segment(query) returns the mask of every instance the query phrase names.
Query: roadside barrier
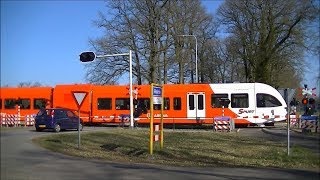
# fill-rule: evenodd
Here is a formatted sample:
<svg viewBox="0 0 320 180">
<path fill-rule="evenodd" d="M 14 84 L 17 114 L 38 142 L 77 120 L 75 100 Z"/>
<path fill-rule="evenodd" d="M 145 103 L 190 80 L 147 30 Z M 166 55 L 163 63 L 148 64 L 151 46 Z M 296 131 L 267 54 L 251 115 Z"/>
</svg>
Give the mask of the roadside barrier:
<svg viewBox="0 0 320 180">
<path fill-rule="evenodd" d="M 24 125 L 27 126 L 33 126 L 35 122 L 34 123 L 35 120 L 34 119 L 35 115 L 26 115 L 25 118 Z"/>
<path fill-rule="evenodd" d="M 293 115 L 288 116 L 290 117 L 290 127 L 293 127 L 298 126 L 298 121 L 299 123 L 298 119 L 299 119 L 298 115 L 293 114 Z"/>
<path fill-rule="evenodd" d="M 0 116 L 0 122 L 1 126 L 11 127 L 22 126 L 33 126 L 35 122 L 34 117 L 36 116 L 34 115 L 19 116 L 19 114 L 10 114 L 2 113 Z"/>
<path fill-rule="evenodd" d="M 213 119 L 213 123 L 214 131 L 226 131 L 230 132 L 230 131 L 235 128 L 234 127 L 233 119 L 229 118 L 231 117 L 225 116 L 221 116 L 223 117 L 216 117 Z"/>
<path fill-rule="evenodd" d="M 6 119 L 6 113 L 2 113 L 1 112 L 0 117 L 1 126 L 7 126 Z"/>
<path fill-rule="evenodd" d="M 317 132 L 318 130 L 318 117 L 316 116 L 301 116 L 300 121 L 300 127 L 302 130 L 302 132 Z"/>
</svg>

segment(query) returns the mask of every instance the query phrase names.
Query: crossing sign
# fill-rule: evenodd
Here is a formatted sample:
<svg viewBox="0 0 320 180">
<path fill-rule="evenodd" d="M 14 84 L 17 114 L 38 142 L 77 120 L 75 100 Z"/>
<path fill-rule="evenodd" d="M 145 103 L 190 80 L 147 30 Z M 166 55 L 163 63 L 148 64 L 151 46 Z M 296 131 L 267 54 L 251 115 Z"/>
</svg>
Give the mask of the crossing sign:
<svg viewBox="0 0 320 180">
<path fill-rule="evenodd" d="M 79 91 L 73 91 L 72 94 L 73 92 L 73 96 L 76 102 L 79 109 L 80 109 L 80 108 L 82 105 L 83 101 L 86 97 L 88 93 L 89 92 Z"/>
</svg>

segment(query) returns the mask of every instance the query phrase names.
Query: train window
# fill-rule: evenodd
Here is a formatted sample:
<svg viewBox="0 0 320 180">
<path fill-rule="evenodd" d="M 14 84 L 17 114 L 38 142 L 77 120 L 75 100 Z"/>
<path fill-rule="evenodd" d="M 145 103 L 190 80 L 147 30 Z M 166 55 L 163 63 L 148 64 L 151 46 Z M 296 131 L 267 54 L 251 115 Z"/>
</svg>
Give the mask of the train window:
<svg viewBox="0 0 320 180">
<path fill-rule="evenodd" d="M 257 107 L 277 107 L 282 105 L 280 101 L 276 98 L 273 96 L 269 94 L 257 93 L 256 98 Z"/>
<path fill-rule="evenodd" d="M 242 94 L 231 94 L 231 107 L 234 108 L 248 108 L 249 106 L 248 94 L 246 93 Z"/>
<path fill-rule="evenodd" d="M 170 98 L 166 98 L 165 96 L 164 101 L 164 110 L 170 110 Z"/>
<path fill-rule="evenodd" d="M 30 109 L 30 101 L 31 103 L 30 99 L 21 99 L 20 109 Z"/>
<path fill-rule="evenodd" d="M 0 109 L 2 109 L 2 99 L 0 99 Z"/>
<path fill-rule="evenodd" d="M 116 98 L 116 109 L 119 110 L 130 110 L 130 99 L 128 98 Z"/>
<path fill-rule="evenodd" d="M 201 93 L 199 96 L 198 94 L 198 108 L 199 110 L 203 110 L 204 108 L 204 97 Z"/>
<path fill-rule="evenodd" d="M 169 110 L 170 108 L 170 99 L 166 97 L 164 99 L 164 110 Z M 154 106 L 154 110 L 161 110 L 161 104 L 155 104 Z"/>
<path fill-rule="evenodd" d="M 97 100 L 97 104 L 98 110 L 111 110 L 112 108 L 112 98 L 98 98 Z"/>
<path fill-rule="evenodd" d="M 150 99 L 148 98 L 138 98 L 138 107 L 145 110 L 150 110 Z"/>
<path fill-rule="evenodd" d="M 174 110 L 181 110 L 181 98 L 179 97 L 174 97 L 173 100 Z"/>
<path fill-rule="evenodd" d="M 214 108 L 222 108 L 222 105 L 220 103 L 220 99 L 224 98 L 228 98 L 228 94 L 211 94 L 211 107 Z"/>
<path fill-rule="evenodd" d="M 35 98 L 33 102 L 33 108 L 35 109 L 39 109 L 47 107 L 46 106 L 46 100 L 43 98 Z"/>
<path fill-rule="evenodd" d="M 5 109 L 15 109 L 16 101 L 15 99 L 5 99 L 4 102 Z"/>
</svg>

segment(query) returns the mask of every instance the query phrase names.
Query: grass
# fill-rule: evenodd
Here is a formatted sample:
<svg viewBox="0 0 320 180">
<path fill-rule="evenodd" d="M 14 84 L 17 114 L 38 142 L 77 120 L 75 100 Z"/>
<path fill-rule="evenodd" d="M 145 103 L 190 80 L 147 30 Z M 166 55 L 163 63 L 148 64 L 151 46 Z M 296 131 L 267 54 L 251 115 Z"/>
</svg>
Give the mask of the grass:
<svg viewBox="0 0 320 180">
<path fill-rule="evenodd" d="M 286 143 L 282 143 L 260 139 L 256 139 L 245 136 L 241 136 L 235 132 L 227 133 L 203 131 L 189 132 L 164 132 L 164 149 L 160 151 L 159 142 L 154 142 L 154 151 L 153 155 L 149 155 L 149 131 L 144 129 L 138 130 L 116 128 L 95 132 L 87 132 L 81 134 L 81 148 L 78 150 L 78 138 L 77 133 L 63 134 L 52 134 L 48 136 L 43 136 L 32 140 L 41 146 L 54 151 L 70 155 L 75 156 L 121 162 L 144 163 L 149 163 L 179 166 L 214 167 L 274 167 L 300 169 L 309 169 L 319 171 L 320 163 L 318 155 L 303 147 L 295 146 L 291 147 L 291 155 L 287 157 L 287 150 Z"/>
</svg>

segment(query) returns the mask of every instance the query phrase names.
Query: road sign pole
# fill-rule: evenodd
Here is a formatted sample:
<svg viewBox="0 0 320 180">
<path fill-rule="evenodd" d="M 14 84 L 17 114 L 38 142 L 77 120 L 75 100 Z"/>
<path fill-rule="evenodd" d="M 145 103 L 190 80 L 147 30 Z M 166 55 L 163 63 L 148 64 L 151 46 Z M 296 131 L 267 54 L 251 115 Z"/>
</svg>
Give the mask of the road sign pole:
<svg viewBox="0 0 320 180">
<path fill-rule="evenodd" d="M 78 149 L 80 149 L 80 123 L 81 125 L 80 110 L 82 105 L 88 93 L 89 92 L 83 91 L 73 91 L 72 93 L 75 100 L 77 104 L 78 108 Z"/>
<path fill-rule="evenodd" d="M 290 112 L 288 92 L 288 89 L 284 89 L 284 95 L 287 106 L 287 154 L 289 157 L 290 153 L 290 117 L 289 112 Z"/>
<path fill-rule="evenodd" d="M 80 107 L 78 110 L 78 149 L 80 149 Z"/>
</svg>

